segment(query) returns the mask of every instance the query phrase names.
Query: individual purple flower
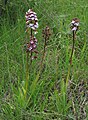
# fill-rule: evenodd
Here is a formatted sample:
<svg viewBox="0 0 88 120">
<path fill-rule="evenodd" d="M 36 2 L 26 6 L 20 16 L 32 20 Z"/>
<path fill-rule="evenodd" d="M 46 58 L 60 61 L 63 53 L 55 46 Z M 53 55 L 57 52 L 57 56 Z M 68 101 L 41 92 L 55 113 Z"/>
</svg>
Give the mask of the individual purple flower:
<svg viewBox="0 0 88 120">
<path fill-rule="evenodd" d="M 31 40 L 30 43 L 32 45 L 35 43 L 33 42 L 35 41 Z"/>
</svg>

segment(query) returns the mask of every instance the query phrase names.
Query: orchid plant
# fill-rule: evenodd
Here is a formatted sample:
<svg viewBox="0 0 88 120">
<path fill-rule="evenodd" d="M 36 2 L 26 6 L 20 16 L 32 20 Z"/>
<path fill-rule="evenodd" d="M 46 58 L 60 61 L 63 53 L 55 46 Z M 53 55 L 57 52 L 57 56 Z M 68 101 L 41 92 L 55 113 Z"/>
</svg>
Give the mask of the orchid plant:
<svg viewBox="0 0 88 120">
<path fill-rule="evenodd" d="M 74 50 L 75 39 L 76 37 L 76 32 L 78 31 L 79 25 L 79 19 L 78 18 L 74 18 L 73 20 L 72 18 L 71 25 L 71 30 L 73 33 L 73 43 L 72 50 L 70 58 L 70 64 L 72 64 L 72 58 Z"/>
<path fill-rule="evenodd" d="M 31 9 L 29 9 L 26 13 L 25 17 L 26 19 L 26 27 L 27 39 L 29 39 L 29 40 L 26 44 L 26 51 L 27 55 L 26 62 L 26 77 L 25 88 L 26 92 L 25 93 L 25 97 L 27 94 L 28 85 L 29 75 L 29 54 L 30 56 L 30 65 L 31 67 L 32 60 L 37 58 L 37 55 L 38 51 L 36 50 L 37 46 L 37 38 L 35 36 L 37 32 L 38 24 L 38 19 L 36 13 Z"/>
</svg>

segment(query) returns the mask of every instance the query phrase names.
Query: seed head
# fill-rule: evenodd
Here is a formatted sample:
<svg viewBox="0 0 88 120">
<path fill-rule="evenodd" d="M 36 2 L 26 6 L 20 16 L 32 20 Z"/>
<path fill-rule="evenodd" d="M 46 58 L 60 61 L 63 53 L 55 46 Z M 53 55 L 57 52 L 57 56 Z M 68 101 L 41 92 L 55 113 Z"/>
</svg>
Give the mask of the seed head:
<svg viewBox="0 0 88 120">
<path fill-rule="evenodd" d="M 50 29 L 47 25 L 46 28 L 42 31 L 43 37 L 47 39 L 48 41 L 50 34 L 51 36 Z"/>
</svg>

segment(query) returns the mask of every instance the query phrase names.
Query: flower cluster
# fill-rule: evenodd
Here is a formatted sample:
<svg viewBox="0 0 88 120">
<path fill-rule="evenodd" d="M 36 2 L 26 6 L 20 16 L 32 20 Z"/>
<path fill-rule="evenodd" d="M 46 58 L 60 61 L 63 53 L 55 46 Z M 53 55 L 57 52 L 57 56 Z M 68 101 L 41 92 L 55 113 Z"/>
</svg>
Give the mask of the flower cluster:
<svg viewBox="0 0 88 120">
<path fill-rule="evenodd" d="M 27 52 L 32 52 L 36 49 L 37 45 L 36 47 L 37 43 L 37 39 L 33 36 L 31 36 L 30 41 L 31 42 L 27 43 Z"/>
<path fill-rule="evenodd" d="M 27 28 L 31 28 L 32 30 L 36 31 L 36 30 L 38 27 L 38 19 L 36 13 L 31 10 L 33 9 L 29 9 L 27 13 L 26 11 L 26 16 L 25 14 Z"/>
<path fill-rule="evenodd" d="M 73 31 L 77 31 L 79 27 L 79 19 L 78 18 L 74 18 L 73 20 L 72 18 L 71 27 L 72 32 Z"/>
<path fill-rule="evenodd" d="M 37 39 L 33 36 L 31 36 L 30 41 L 30 42 L 26 44 L 26 52 L 28 52 L 38 54 L 38 51 L 36 50 L 37 46 Z M 36 56 L 31 56 L 31 59 L 36 59 L 38 57 Z"/>
</svg>

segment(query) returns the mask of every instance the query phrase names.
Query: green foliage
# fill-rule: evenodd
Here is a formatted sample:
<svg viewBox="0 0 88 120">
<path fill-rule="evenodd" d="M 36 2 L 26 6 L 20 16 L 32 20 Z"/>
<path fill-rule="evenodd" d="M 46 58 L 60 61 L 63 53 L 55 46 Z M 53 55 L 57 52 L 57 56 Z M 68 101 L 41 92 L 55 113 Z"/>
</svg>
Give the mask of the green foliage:
<svg viewBox="0 0 88 120">
<path fill-rule="evenodd" d="M 87 120 L 88 118 L 88 76 L 88 40 L 87 42 L 88 36 L 88 23 L 87 25 L 88 17 L 88 5 L 87 0 L 82 1 L 75 0 L 77 1 L 71 0 L 72 1 L 66 0 L 34 0 L 9 0 L 5 6 L 2 0 L 0 6 L 2 6 L 2 11 L 0 23 L 0 120 L 59 120 Z M 31 7 L 37 14 L 39 21 L 39 27 L 37 36 L 38 40 L 38 49 L 39 53 L 38 55 L 38 59 L 33 61 L 30 70 L 28 88 L 27 99 L 25 99 L 25 87 L 24 87 L 26 79 L 26 53 L 24 49 L 24 45 L 26 40 L 25 29 L 25 12 Z M 80 19 L 80 27 L 77 33 L 75 43 L 75 50 L 73 58 L 73 64 L 71 68 L 69 66 L 69 60 L 71 52 L 72 42 L 72 34 L 70 30 L 70 25 L 69 25 L 73 17 L 76 17 Z M 47 24 L 51 30 L 51 36 L 46 49 L 46 55 L 42 72 L 39 71 L 40 63 L 42 55 L 43 46 L 44 42 L 42 36 L 42 30 Z"/>
</svg>

